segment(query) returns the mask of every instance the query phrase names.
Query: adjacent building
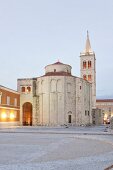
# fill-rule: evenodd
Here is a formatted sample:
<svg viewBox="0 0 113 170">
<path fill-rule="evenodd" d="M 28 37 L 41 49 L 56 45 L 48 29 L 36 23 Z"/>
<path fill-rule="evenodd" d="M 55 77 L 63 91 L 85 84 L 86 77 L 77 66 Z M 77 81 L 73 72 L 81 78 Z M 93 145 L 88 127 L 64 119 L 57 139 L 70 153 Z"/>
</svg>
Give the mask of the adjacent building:
<svg viewBox="0 0 113 170">
<path fill-rule="evenodd" d="M 0 126 L 6 125 L 8 126 L 13 125 L 11 126 L 15 125 L 19 125 L 20 123 L 20 94 L 18 92 L 8 88 L 0 85 Z"/>
<path fill-rule="evenodd" d="M 100 125 L 104 124 L 104 115 L 101 109 L 97 108 L 96 109 L 92 109 L 92 124 L 95 125 Z"/>
<path fill-rule="evenodd" d="M 99 99 L 97 100 L 96 101 L 96 107 L 102 110 L 103 116 L 103 121 L 105 124 L 110 122 L 111 117 L 113 117 L 113 99 Z"/>
</svg>

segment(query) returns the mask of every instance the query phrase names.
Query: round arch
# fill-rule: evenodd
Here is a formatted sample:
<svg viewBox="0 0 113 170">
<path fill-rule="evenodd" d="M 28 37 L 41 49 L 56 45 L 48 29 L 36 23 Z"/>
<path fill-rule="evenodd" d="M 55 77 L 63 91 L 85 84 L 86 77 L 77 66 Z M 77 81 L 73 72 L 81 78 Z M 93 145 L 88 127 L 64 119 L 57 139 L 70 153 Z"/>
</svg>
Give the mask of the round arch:
<svg viewBox="0 0 113 170">
<path fill-rule="evenodd" d="M 27 103 L 24 103 L 22 108 L 23 110 L 23 125 L 26 126 L 32 126 L 32 104 L 29 102 L 25 102 Z"/>
<path fill-rule="evenodd" d="M 68 113 L 68 123 L 71 124 L 72 122 L 72 112 L 70 110 Z"/>
</svg>

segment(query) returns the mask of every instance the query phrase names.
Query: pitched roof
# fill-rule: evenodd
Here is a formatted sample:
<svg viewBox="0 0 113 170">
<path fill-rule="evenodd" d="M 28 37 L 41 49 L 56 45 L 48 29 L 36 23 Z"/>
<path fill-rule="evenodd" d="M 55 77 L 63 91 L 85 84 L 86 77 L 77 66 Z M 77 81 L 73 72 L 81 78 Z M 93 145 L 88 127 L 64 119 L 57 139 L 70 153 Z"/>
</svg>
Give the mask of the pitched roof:
<svg viewBox="0 0 113 170">
<path fill-rule="evenodd" d="M 113 102 L 113 99 L 97 99 L 96 102 Z"/>
</svg>

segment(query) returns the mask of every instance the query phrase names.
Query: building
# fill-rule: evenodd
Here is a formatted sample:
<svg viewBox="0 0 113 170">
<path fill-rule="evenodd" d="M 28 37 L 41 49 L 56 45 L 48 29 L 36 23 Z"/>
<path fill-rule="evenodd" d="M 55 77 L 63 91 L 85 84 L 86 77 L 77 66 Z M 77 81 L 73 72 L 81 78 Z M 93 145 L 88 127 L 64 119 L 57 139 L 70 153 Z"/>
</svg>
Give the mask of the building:
<svg viewBox="0 0 113 170">
<path fill-rule="evenodd" d="M 97 100 L 96 101 L 96 107 L 102 110 L 102 112 L 104 116 L 103 117 L 103 121 L 105 124 L 110 122 L 111 117 L 113 117 L 113 99 L 99 99 Z"/>
<path fill-rule="evenodd" d="M 110 122 L 110 128 L 113 129 L 113 117 L 111 117 Z"/>
<path fill-rule="evenodd" d="M 98 108 L 94 109 L 92 109 L 92 124 L 95 125 L 102 125 L 104 123 L 103 119 L 104 121 L 104 116 L 102 110 Z"/>
<path fill-rule="evenodd" d="M 91 84 L 87 81 L 77 77 L 71 75 L 71 66 L 60 62 L 56 62 L 56 63 L 49 65 L 45 67 L 45 75 L 42 76 L 34 79 L 35 78 L 27 79 L 18 79 L 18 91 L 20 94 L 20 116 L 21 124 L 26 125 L 55 125 L 74 124 L 72 125 L 88 124 L 92 123 L 92 117 L 91 113 L 92 109 L 92 105 Z"/>
<path fill-rule="evenodd" d="M 80 55 L 80 66 L 81 70 L 80 68 L 81 77 L 86 80 L 92 84 L 92 108 L 95 109 L 96 109 L 96 62 L 95 53 L 92 51 L 90 43 L 88 31 L 87 32 L 87 37 L 85 49 Z"/>
<path fill-rule="evenodd" d="M 13 125 L 11 126 L 15 125 L 19 125 L 20 123 L 20 94 L 16 91 L 10 89 L 0 85 L 0 126 L 4 126 L 4 125 L 8 126 Z"/>
<path fill-rule="evenodd" d="M 81 78 L 71 75 L 71 66 L 60 62 L 59 61 L 53 64 L 47 65 L 45 68 L 45 73 L 42 77 L 32 78 L 18 79 L 18 91 L 20 94 L 20 121 L 21 125 L 62 125 L 66 124 L 79 125 L 85 124 L 83 125 L 92 124 L 92 108 L 96 108 L 96 81 L 95 60 L 95 56 L 94 52 L 92 52 L 90 44 L 88 32 L 87 35 L 86 46 L 84 52 L 80 54 L 81 62 Z"/>
</svg>

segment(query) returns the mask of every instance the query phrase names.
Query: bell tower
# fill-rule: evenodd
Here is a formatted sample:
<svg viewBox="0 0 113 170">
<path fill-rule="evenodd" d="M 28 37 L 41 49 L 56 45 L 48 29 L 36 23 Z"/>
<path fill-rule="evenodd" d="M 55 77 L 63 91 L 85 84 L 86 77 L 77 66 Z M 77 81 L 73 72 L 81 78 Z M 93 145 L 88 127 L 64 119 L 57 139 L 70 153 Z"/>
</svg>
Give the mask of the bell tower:
<svg viewBox="0 0 113 170">
<path fill-rule="evenodd" d="M 87 30 L 87 36 L 85 50 L 81 53 L 80 54 L 80 68 L 81 78 L 85 79 L 86 80 L 92 84 L 92 108 L 95 109 L 96 107 L 96 62 L 95 53 L 92 51 L 89 38 L 89 34 Z"/>
</svg>

